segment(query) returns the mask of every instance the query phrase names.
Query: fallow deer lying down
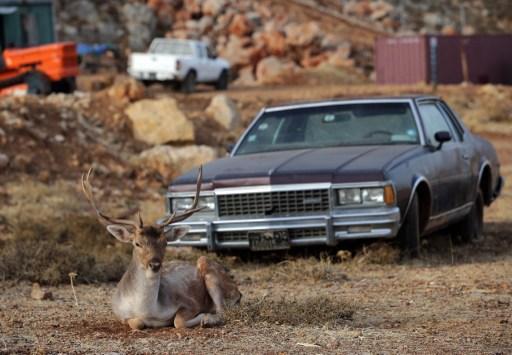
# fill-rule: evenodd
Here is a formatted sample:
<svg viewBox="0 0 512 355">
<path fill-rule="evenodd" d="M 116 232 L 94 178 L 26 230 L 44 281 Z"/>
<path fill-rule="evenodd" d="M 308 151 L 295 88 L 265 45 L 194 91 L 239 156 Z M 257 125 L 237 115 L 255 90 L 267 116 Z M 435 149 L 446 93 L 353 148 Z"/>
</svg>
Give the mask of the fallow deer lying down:
<svg viewBox="0 0 512 355">
<path fill-rule="evenodd" d="M 133 256 L 127 270 L 118 284 L 112 299 L 113 310 L 116 316 L 133 329 L 142 329 L 146 327 L 162 327 L 174 324 L 176 328 L 203 326 L 213 326 L 223 324 L 224 307 L 233 305 L 239 302 L 241 294 L 223 266 L 202 256 L 198 259 L 196 267 L 186 262 L 175 261 L 164 265 L 163 261 L 168 241 L 174 241 L 187 233 L 188 228 L 171 226 L 172 223 L 183 221 L 199 210 L 197 206 L 203 171 L 199 169 L 195 199 L 191 208 L 180 214 L 175 212 L 162 223 L 157 225 L 145 226 L 139 213 L 137 222 L 132 220 L 111 218 L 99 210 L 95 201 L 90 183 L 91 169 L 82 179 L 83 192 L 97 214 L 99 220 L 117 240 L 133 244 Z"/>
</svg>

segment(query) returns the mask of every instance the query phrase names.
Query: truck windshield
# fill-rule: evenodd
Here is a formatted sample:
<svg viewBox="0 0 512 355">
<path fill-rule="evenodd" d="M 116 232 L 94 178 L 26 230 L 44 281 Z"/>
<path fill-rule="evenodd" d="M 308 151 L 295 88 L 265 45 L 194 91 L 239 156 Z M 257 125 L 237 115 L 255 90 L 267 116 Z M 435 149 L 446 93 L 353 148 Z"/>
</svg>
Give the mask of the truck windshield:
<svg viewBox="0 0 512 355">
<path fill-rule="evenodd" d="M 183 41 L 172 41 L 166 40 L 168 41 L 158 41 L 152 44 L 149 50 L 150 53 L 159 54 L 170 54 L 177 55 L 190 56 L 194 55 L 194 51 L 191 44 L 187 42 Z"/>
<path fill-rule="evenodd" d="M 419 138 L 417 126 L 409 103 L 373 103 L 343 104 L 320 107 L 286 109 L 273 112 L 267 112 L 262 115 L 245 136 L 236 151 L 235 155 L 249 154 L 284 150 L 318 148 L 341 146 L 368 145 L 419 144 Z"/>
</svg>

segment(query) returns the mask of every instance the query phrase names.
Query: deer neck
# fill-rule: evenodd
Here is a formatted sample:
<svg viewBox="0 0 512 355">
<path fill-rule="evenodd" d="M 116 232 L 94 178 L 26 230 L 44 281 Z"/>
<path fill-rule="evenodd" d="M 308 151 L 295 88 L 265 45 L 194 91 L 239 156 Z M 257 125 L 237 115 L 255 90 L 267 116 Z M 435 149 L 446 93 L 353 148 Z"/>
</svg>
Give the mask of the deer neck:
<svg viewBox="0 0 512 355">
<path fill-rule="evenodd" d="M 127 273 L 130 273 L 130 289 L 132 290 L 131 295 L 136 303 L 150 307 L 151 307 L 157 304 L 161 280 L 161 276 L 160 273 L 153 274 L 149 274 L 140 263 L 135 260 L 134 256 L 128 268 Z"/>
</svg>

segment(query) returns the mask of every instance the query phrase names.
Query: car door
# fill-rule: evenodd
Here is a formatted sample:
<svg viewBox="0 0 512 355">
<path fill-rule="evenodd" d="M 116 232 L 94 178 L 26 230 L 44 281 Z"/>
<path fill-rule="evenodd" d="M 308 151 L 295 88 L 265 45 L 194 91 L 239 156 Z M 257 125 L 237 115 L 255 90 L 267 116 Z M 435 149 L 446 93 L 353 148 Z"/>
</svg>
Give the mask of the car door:
<svg viewBox="0 0 512 355">
<path fill-rule="evenodd" d="M 205 82 L 209 81 L 209 70 L 207 54 L 205 48 L 202 44 L 198 43 L 196 43 L 196 62 L 197 80 L 200 82 Z"/>
<path fill-rule="evenodd" d="M 467 187 L 466 174 L 463 159 L 463 152 L 459 138 L 450 125 L 446 117 L 442 112 L 436 101 L 423 101 L 418 106 L 421 115 L 425 133 L 425 139 L 427 143 L 432 146 L 432 151 L 427 157 L 431 168 L 429 172 L 433 195 L 432 216 L 440 215 L 444 213 L 449 212 L 464 204 L 466 197 Z M 434 138 L 435 134 L 441 131 L 449 131 L 452 137 L 452 140 L 443 144 L 442 149 L 436 149 L 439 143 Z"/>
<path fill-rule="evenodd" d="M 473 144 L 468 140 L 464 129 L 453 112 L 444 102 L 440 101 L 438 105 L 459 142 L 460 152 L 462 159 L 462 168 L 464 176 L 461 181 L 461 187 L 464 191 L 462 204 L 473 202 L 474 200 L 475 187 L 478 181 L 479 167 L 479 156 Z"/>
</svg>

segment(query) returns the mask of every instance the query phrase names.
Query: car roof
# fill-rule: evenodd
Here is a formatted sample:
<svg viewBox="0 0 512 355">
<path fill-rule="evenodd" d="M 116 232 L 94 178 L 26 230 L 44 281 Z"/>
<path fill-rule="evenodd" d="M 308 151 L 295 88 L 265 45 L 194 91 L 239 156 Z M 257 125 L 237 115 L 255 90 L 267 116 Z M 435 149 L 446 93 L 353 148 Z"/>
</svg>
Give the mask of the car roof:
<svg viewBox="0 0 512 355">
<path fill-rule="evenodd" d="M 399 96 L 387 96 L 364 97 L 342 98 L 336 98 L 324 100 L 304 101 L 293 102 L 268 106 L 264 108 L 265 111 L 270 112 L 283 110 L 316 107 L 332 106 L 340 104 L 359 103 L 364 103 L 401 102 L 418 101 L 431 100 L 440 100 L 439 97 L 428 95 L 403 95 Z"/>
</svg>

